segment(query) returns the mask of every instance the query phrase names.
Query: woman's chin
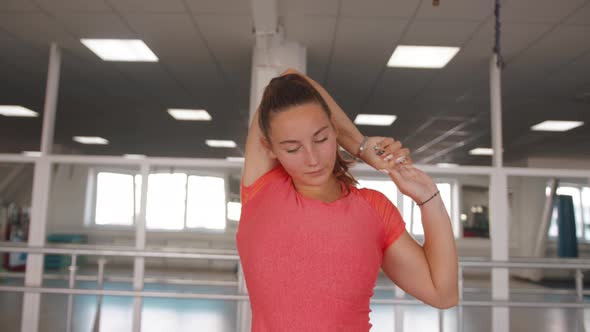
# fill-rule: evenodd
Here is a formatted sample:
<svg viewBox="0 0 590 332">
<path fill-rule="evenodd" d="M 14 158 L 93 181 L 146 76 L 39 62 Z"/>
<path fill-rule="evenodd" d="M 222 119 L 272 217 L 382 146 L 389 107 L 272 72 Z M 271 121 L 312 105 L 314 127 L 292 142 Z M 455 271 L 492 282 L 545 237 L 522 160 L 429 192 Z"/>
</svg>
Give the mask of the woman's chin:
<svg viewBox="0 0 590 332">
<path fill-rule="evenodd" d="M 323 185 L 330 180 L 330 173 L 323 170 L 322 172 L 318 173 L 305 173 L 302 179 L 305 184 L 314 186 Z"/>
</svg>

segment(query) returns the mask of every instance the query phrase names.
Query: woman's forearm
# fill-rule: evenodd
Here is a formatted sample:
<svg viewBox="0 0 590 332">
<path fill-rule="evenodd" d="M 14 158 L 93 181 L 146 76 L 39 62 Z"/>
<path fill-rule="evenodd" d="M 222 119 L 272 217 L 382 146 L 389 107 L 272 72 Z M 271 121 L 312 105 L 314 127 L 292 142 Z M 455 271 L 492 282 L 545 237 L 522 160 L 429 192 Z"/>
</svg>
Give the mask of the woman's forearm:
<svg viewBox="0 0 590 332">
<path fill-rule="evenodd" d="M 332 97 L 321 85 L 305 75 L 306 78 L 320 94 L 327 104 L 331 111 L 333 123 L 337 130 L 338 134 L 338 143 L 347 151 L 352 155 L 356 155 L 360 145 L 363 140 L 363 135 Z"/>
<path fill-rule="evenodd" d="M 450 306 L 455 305 L 458 300 L 458 262 L 454 237 L 450 219 L 447 212 L 440 195 L 423 205 L 421 208 L 422 221 L 424 230 L 424 239 L 423 249 L 429 265 L 431 273 L 431 278 L 438 293 L 443 306 Z"/>
</svg>

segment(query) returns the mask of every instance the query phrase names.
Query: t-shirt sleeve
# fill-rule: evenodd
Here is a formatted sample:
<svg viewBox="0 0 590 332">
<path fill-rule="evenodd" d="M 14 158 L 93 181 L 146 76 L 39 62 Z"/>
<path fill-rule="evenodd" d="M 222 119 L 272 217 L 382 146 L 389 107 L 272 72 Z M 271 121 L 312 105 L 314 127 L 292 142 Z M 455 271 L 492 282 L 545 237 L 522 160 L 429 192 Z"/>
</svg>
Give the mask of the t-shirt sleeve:
<svg viewBox="0 0 590 332">
<path fill-rule="evenodd" d="M 277 164 L 275 167 L 257 179 L 255 182 L 248 186 L 245 186 L 242 178 L 241 183 L 240 197 L 242 206 L 255 197 L 258 192 L 272 181 L 282 178 L 286 176 L 286 172 L 280 164 Z"/>
<path fill-rule="evenodd" d="M 383 223 L 385 234 L 383 246 L 383 250 L 387 249 L 392 244 L 401 236 L 405 229 L 405 223 L 398 209 L 385 195 L 378 191 L 370 189 L 361 189 L 360 192 L 379 216 Z"/>
</svg>

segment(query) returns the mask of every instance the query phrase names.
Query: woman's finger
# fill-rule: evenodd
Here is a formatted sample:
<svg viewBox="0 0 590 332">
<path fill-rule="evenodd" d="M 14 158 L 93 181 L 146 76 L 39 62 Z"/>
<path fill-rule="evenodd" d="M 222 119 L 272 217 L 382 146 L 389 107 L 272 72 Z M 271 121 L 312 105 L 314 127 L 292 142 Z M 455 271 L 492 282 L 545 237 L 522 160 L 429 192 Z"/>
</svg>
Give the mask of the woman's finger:
<svg viewBox="0 0 590 332">
<path fill-rule="evenodd" d="M 403 164 L 407 162 L 407 157 L 408 157 L 410 152 L 408 148 L 403 148 L 393 154 L 393 158 L 391 159 L 394 159 L 396 164 Z"/>
</svg>

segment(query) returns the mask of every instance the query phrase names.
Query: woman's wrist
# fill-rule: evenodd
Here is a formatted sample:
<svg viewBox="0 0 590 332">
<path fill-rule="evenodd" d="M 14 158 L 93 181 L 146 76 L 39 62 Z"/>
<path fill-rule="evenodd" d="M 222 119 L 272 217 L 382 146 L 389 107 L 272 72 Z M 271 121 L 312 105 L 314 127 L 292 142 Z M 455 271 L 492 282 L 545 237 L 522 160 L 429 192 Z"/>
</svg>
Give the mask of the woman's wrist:
<svg viewBox="0 0 590 332">
<path fill-rule="evenodd" d="M 434 199 L 438 196 L 440 196 L 440 191 L 438 190 L 436 190 L 427 198 L 421 201 L 416 201 L 416 205 L 420 207 L 421 207 L 428 203 Z"/>
<path fill-rule="evenodd" d="M 367 148 L 367 143 L 368 137 L 364 135 L 360 143 L 358 143 L 358 146 L 355 156 L 357 159 L 361 159 L 363 153 Z"/>
</svg>

